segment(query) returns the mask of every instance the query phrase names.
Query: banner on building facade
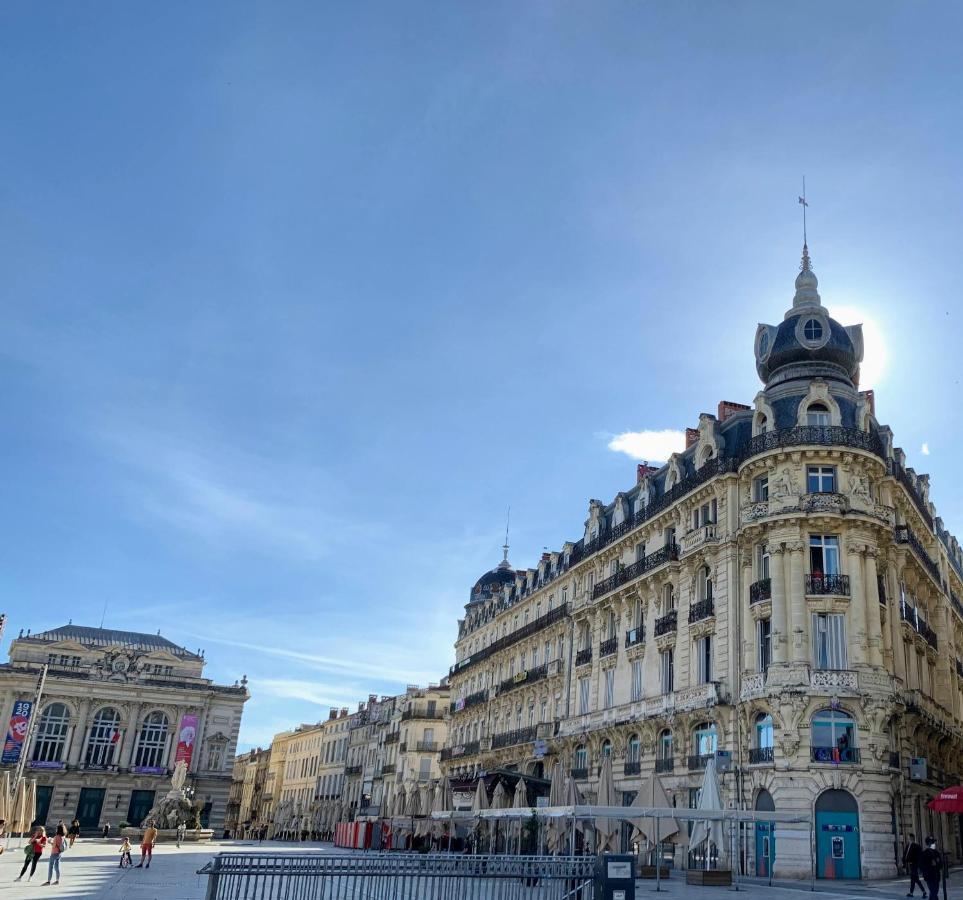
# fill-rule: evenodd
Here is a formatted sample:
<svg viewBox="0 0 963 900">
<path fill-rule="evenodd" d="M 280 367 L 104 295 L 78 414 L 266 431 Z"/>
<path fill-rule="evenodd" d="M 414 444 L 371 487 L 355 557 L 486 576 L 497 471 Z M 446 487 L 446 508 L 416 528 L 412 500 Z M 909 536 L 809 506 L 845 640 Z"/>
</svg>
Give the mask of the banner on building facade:
<svg viewBox="0 0 963 900">
<path fill-rule="evenodd" d="M 9 721 L 8 730 L 0 761 L 2 765 L 18 763 L 29 726 L 29 720 L 33 704 L 32 701 L 21 700 L 14 703 L 12 714 Z"/>
<path fill-rule="evenodd" d="M 191 764 L 198 725 L 198 715 L 186 714 L 181 717 L 178 741 L 175 758 L 175 765 L 182 760 L 189 769 Z"/>
</svg>

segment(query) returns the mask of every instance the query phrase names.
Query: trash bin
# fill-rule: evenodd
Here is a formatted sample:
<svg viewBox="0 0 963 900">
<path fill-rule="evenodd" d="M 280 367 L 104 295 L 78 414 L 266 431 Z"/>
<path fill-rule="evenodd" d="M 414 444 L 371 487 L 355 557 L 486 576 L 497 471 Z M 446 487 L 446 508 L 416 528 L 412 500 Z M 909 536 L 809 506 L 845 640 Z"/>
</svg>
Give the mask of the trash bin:
<svg viewBox="0 0 963 900">
<path fill-rule="evenodd" d="M 635 900 L 635 856 L 631 854 L 601 854 L 596 858 L 595 875 L 595 894 L 596 900 Z"/>
</svg>

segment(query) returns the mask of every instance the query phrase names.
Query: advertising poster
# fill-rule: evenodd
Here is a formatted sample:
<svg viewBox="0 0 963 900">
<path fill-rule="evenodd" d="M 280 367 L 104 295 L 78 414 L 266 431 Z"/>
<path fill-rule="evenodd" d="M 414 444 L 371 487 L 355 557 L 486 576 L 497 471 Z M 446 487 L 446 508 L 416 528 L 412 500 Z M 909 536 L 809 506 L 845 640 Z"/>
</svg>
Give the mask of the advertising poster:
<svg viewBox="0 0 963 900">
<path fill-rule="evenodd" d="M 15 701 L 9 723 L 0 763 L 4 765 L 18 762 L 21 754 L 23 744 L 28 730 L 29 720 L 33 703 L 32 701 Z"/>
<path fill-rule="evenodd" d="M 196 736 L 198 721 L 198 715 L 184 714 L 181 719 L 179 731 L 177 748 L 175 758 L 175 763 L 183 761 L 190 770 Z"/>
</svg>

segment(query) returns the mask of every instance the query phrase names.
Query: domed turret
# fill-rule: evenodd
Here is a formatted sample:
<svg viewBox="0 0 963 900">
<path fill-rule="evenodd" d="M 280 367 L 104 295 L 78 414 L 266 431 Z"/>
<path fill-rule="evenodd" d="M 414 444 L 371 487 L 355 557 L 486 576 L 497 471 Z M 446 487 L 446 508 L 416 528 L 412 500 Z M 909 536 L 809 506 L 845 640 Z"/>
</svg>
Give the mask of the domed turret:
<svg viewBox="0 0 963 900">
<path fill-rule="evenodd" d="M 791 308 L 786 312 L 783 322 L 776 326 L 760 324 L 757 329 L 755 351 L 757 372 L 768 388 L 790 381 L 820 377 L 833 381 L 842 381 L 851 388 L 858 386 L 859 366 L 863 354 L 862 333 L 860 325 L 846 327 L 833 319 L 822 305 L 818 289 L 818 280 L 812 269 L 808 248 L 804 243 L 800 272 L 795 281 L 795 292 Z"/>
</svg>

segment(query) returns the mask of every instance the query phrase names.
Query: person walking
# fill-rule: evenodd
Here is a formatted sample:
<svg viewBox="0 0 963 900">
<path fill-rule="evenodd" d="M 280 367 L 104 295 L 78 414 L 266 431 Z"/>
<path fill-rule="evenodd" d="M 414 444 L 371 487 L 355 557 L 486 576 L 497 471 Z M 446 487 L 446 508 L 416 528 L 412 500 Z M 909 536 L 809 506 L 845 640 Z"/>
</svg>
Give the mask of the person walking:
<svg viewBox="0 0 963 900">
<path fill-rule="evenodd" d="M 929 889 L 929 900 L 939 900 L 939 892 L 943 866 L 942 854 L 938 851 L 935 837 L 929 836 L 926 839 L 926 849 L 922 851 L 919 861 L 919 869 Z"/>
<path fill-rule="evenodd" d="M 102 831 L 102 835 L 103 839 L 108 839 L 110 831 L 110 826 L 109 822 L 103 825 Z"/>
<path fill-rule="evenodd" d="M 146 828 L 142 839 L 141 848 L 141 860 L 137 867 L 138 868 L 144 867 L 149 868 L 151 863 L 153 846 L 156 842 L 158 833 L 152 819 Z"/>
<path fill-rule="evenodd" d="M 20 873 L 16 880 L 21 880 L 29 866 L 30 872 L 28 877 L 28 881 L 32 878 L 42 854 L 45 845 L 47 841 L 46 834 L 44 827 L 38 826 L 33 833 L 29 841 L 24 849 L 25 859 Z"/>
<path fill-rule="evenodd" d="M 79 820 L 75 818 L 72 822 L 68 831 L 69 847 L 72 848 L 76 840 L 80 835 L 80 825 Z"/>
<path fill-rule="evenodd" d="M 908 836 L 908 842 L 904 850 L 903 859 L 903 864 L 910 877 L 910 888 L 907 897 L 914 897 L 915 886 L 919 885 L 922 897 L 927 897 L 927 889 L 920 877 L 919 870 L 919 863 L 923 848 L 916 840 L 911 832 Z"/>
<path fill-rule="evenodd" d="M 48 864 L 48 877 L 44 885 L 59 884 L 61 874 L 60 867 L 61 857 L 67 846 L 67 840 L 65 828 L 63 824 L 57 826 L 55 835 L 51 843 L 51 849 Z M 52 881 L 54 872 L 56 872 L 56 880 Z"/>
<path fill-rule="evenodd" d="M 182 842 L 185 838 L 186 832 L 186 824 L 182 822 L 178 826 L 176 831 L 177 843 L 177 847 L 180 848 Z"/>
</svg>

